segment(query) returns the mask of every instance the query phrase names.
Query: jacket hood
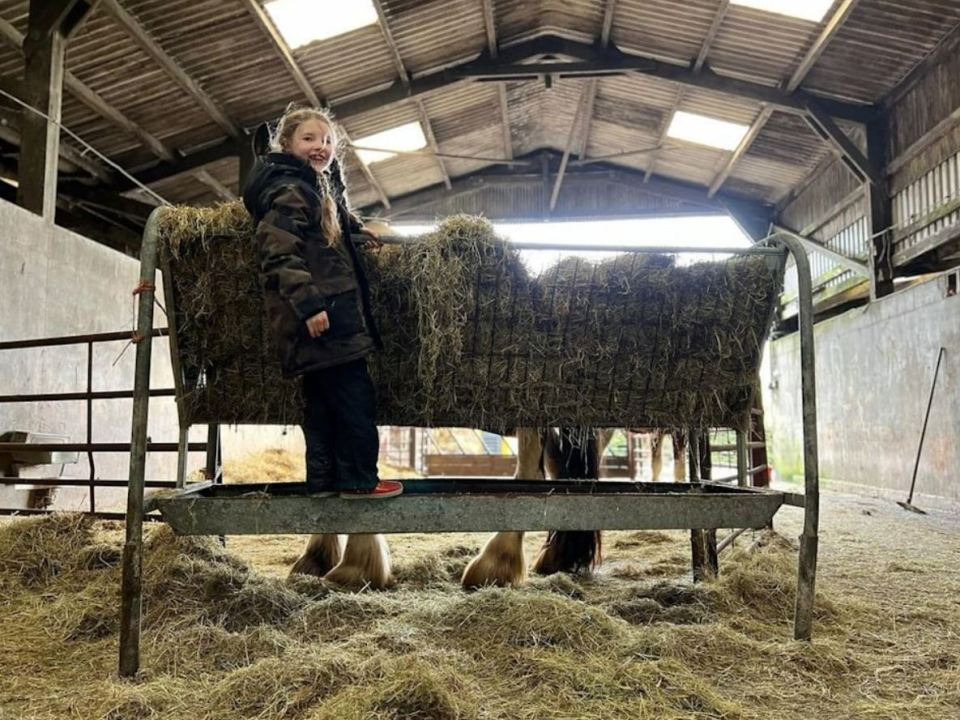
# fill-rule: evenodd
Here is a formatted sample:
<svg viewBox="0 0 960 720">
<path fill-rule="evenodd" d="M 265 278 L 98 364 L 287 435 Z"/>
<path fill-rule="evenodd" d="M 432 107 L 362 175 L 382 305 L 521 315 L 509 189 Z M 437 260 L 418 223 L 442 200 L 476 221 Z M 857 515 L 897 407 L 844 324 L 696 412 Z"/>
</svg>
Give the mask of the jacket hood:
<svg viewBox="0 0 960 720">
<path fill-rule="evenodd" d="M 257 158 L 245 184 L 243 192 L 243 201 L 246 208 L 256 222 L 263 217 L 269 209 L 273 189 L 291 183 L 301 183 L 315 190 L 318 194 L 322 192 L 317 173 L 314 169 L 289 153 L 270 153 Z M 328 182 L 337 204 L 342 204 L 345 199 L 345 188 L 343 184 L 339 161 L 335 158 L 330 164 Z"/>
</svg>

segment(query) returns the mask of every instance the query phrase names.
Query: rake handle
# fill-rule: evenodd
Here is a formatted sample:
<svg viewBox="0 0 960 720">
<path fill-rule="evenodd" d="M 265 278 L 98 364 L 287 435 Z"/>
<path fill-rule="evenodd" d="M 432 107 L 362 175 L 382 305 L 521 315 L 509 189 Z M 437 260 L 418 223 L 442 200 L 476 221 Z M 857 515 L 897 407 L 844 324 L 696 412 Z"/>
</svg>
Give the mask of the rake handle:
<svg viewBox="0 0 960 720">
<path fill-rule="evenodd" d="M 915 484 L 928 422 L 930 412 L 933 400 L 940 366 L 943 355 L 945 351 L 945 347 L 940 347 L 929 397 L 923 424 L 909 492 L 907 504 L 911 504 L 914 492 Z"/>
</svg>

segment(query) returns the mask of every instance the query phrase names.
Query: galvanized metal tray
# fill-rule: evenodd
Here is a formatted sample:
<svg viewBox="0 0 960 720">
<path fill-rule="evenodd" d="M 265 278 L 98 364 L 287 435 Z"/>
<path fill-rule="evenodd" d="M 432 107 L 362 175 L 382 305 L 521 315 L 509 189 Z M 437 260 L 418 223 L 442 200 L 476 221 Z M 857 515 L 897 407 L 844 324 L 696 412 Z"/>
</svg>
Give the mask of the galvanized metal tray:
<svg viewBox="0 0 960 720">
<path fill-rule="evenodd" d="M 488 478 L 447 478 L 440 480 L 406 480 L 404 494 L 391 499 L 363 500 L 308 496 L 303 483 L 248 483 L 229 485 L 200 484 L 183 490 L 154 494 L 148 502 L 179 535 L 225 534 L 396 533 L 491 531 L 758 528 L 766 526 L 782 504 L 796 504 L 788 493 L 707 483 L 665 483 L 606 481 L 523 481 Z"/>
</svg>

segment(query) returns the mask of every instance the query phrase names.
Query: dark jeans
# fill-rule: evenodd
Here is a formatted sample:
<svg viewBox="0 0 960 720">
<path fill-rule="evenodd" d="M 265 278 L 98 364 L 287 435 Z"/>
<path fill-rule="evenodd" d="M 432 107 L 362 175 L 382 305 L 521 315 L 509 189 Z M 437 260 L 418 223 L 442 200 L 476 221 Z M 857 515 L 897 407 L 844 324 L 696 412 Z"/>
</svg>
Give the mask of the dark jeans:
<svg viewBox="0 0 960 720">
<path fill-rule="evenodd" d="M 303 387 L 306 405 L 302 427 L 306 443 L 307 484 L 310 491 L 330 489 L 347 490 L 371 490 L 378 484 L 378 469 L 379 439 L 376 424 L 376 402 L 375 389 L 368 372 L 365 359 L 361 359 L 304 374 Z"/>
</svg>

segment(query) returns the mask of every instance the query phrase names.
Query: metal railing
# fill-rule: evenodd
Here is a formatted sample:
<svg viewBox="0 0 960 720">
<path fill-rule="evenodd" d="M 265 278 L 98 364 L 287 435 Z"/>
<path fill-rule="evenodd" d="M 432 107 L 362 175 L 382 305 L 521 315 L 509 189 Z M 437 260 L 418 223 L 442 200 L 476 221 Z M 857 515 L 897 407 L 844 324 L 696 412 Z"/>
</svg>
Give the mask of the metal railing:
<svg viewBox="0 0 960 720">
<path fill-rule="evenodd" d="M 126 514 L 117 512 L 98 512 L 96 506 L 96 492 L 98 488 L 124 488 L 128 486 L 128 479 L 105 479 L 97 477 L 95 453 L 130 453 L 130 442 L 93 442 L 93 400 L 134 399 L 135 389 L 93 391 L 94 344 L 131 340 L 131 333 L 127 331 L 75 335 L 0 342 L 0 351 L 30 350 L 47 347 L 81 345 L 86 347 L 86 390 L 79 392 L 0 394 L 0 404 L 14 404 L 48 402 L 85 402 L 85 440 L 81 442 L 53 443 L 5 442 L 0 444 L 0 453 L 12 453 L 25 451 L 74 452 L 86 454 L 89 470 L 87 478 L 25 478 L 14 476 L 0 476 L 0 485 L 7 486 L 26 484 L 42 488 L 71 487 L 86 487 L 89 494 L 88 514 L 109 519 L 122 519 Z M 47 513 L 51 510 L 38 508 L 0 507 L 0 515 Z M 175 453 L 180 449 L 180 444 L 151 442 L 146 447 L 150 452 Z M 175 388 L 158 388 L 149 390 L 149 397 L 175 397 Z M 175 481 L 152 480 L 145 483 L 148 488 L 173 488 Z M 207 451 L 207 443 L 194 443 L 186 445 L 189 451 Z M 152 337 L 164 337 L 169 334 L 166 328 L 152 330 Z"/>
</svg>

